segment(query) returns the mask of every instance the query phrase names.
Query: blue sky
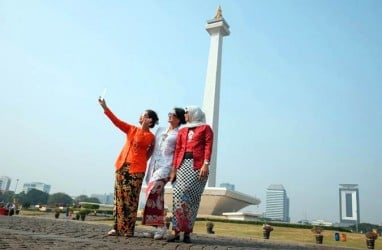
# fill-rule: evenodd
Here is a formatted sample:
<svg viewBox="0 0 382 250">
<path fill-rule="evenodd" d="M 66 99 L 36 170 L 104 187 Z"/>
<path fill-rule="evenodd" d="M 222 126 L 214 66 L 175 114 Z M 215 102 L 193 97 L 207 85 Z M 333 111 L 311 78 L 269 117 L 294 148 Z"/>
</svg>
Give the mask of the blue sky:
<svg viewBox="0 0 382 250">
<path fill-rule="evenodd" d="M 265 208 L 265 191 L 270 184 L 283 184 L 290 198 L 290 215 L 293 222 L 302 219 L 321 219 L 339 222 L 339 183 L 359 183 L 361 222 L 382 223 L 382 202 L 381 198 L 382 162 L 382 35 L 380 27 L 382 16 L 382 2 L 369 0 L 314 1 L 310 0 L 230 1 L 226 0 L 194 1 L 15 1 L 1 0 L 0 5 L 0 68 L 1 106 L 0 174 L 13 178 L 11 188 L 15 188 L 15 180 L 19 179 L 19 191 L 24 182 L 38 181 L 52 185 L 51 193 L 64 192 L 73 195 L 113 192 L 114 162 L 124 142 L 124 135 L 107 120 L 97 102 L 98 96 L 107 88 L 106 99 L 111 109 L 121 118 L 136 125 L 140 114 L 146 107 L 156 110 L 160 117 L 160 126 L 166 126 L 167 113 L 175 106 L 202 105 L 209 46 L 209 36 L 205 29 L 206 21 L 213 17 L 217 8 L 221 3 L 224 17 L 230 26 L 231 35 L 224 38 L 223 48 L 217 177 L 217 184 L 228 182 L 235 185 L 236 190 L 264 200 L 255 212 L 263 212 Z"/>
</svg>

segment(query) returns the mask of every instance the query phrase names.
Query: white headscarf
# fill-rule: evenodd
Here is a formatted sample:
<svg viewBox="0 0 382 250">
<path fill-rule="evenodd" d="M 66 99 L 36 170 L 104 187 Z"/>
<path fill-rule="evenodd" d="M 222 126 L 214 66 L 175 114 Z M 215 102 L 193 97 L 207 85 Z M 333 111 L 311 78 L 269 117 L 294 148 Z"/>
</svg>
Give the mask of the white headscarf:
<svg viewBox="0 0 382 250">
<path fill-rule="evenodd" d="M 206 124 L 205 123 L 205 114 L 199 107 L 195 106 L 189 106 L 185 107 L 185 112 L 188 112 L 189 117 L 189 121 L 184 125 L 181 127 L 195 127 Z"/>
</svg>

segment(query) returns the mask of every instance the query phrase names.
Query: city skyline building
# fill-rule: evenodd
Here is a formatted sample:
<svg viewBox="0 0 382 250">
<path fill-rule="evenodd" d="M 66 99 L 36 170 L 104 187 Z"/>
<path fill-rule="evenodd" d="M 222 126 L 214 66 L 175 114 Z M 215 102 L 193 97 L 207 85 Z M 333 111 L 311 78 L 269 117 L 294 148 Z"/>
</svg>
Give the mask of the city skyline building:
<svg viewBox="0 0 382 250">
<path fill-rule="evenodd" d="M 290 202 L 285 189 L 282 184 L 272 184 L 267 188 L 266 193 L 266 206 L 265 217 L 274 220 L 286 222 L 290 222 L 289 211 L 289 202 Z"/>
<path fill-rule="evenodd" d="M 0 191 L 9 191 L 9 190 L 11 183 L 11 178 L 7 176 L 1 176 L 0 179 Z"/>
<path fill-rule="evenodd" d="M 41 191 L 49 194 L 50 193 L 51 185 L 45 184 L 46 183 L 36 182 L 31 182 L 29 183 L 24 183 L 23 188 L 23 192 L 26 193 L 27 193 L 32 189 L 40 190 Z"/>
<path fill-rule="evenodd" d="M 343 225 L 358 225 L 360 222 L 360 214 L 359 197 L 359 193 L 358 184 L 340 184 L 339 187 L 339 204 L 340 224 Z"/>
</svg>

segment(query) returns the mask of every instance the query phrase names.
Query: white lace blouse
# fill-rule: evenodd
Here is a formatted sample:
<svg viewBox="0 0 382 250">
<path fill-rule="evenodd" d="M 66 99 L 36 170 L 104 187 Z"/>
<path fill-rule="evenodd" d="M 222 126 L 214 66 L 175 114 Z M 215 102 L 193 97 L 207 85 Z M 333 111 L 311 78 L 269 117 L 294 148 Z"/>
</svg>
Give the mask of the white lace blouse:
<svg viewBox="0 0 382 250">
<path fill-rule="evenodd" d="M 175 150 L 177 134 L 178 134 L 179 128 L 176 128 L 168 132 L 168 128 L 159 127 L 155 134 L 155 142 L 154 151 L 151 157 L 147 168 L 145 180 L 147 185 L 150 182 L 160 179 L 169 177 L 171 171 L 174 152 Z"/>
</svg>

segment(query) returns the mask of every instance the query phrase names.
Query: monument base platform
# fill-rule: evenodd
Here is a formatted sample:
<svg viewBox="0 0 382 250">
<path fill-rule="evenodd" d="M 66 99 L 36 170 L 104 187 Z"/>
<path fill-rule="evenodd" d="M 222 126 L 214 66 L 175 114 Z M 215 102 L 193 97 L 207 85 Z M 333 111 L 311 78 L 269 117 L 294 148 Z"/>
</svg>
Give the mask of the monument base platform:
<svg viewBox="0 0 382 250">
<path fill-rule="evenodd" d="M 228 213 L 223 213 L 223 217 L 224 216 L 229 220 L 250 221 L 258 221 L 261 215 L 247 212 L 226 212 Z"/>
<path fill-rule="evenodd" d="M 226 188 L 214 187 L 206 187 L 202 196 L 198 214 L 209 215 L 216 215 L 220 216 L 224 213 L 231 212 L 236 212 L 245 207 L 251 205 L 256 205 L 260 204 L 260 199 L 252 197 L 248 195 L 235 191 L 230 190 Z M 172 202 L 173 188 L 165 186 L 165 205 L 172 211 Z M 143 193 L 146 187 L 142 187 Z"/>
</svg>

